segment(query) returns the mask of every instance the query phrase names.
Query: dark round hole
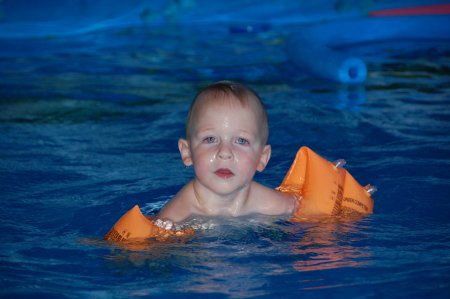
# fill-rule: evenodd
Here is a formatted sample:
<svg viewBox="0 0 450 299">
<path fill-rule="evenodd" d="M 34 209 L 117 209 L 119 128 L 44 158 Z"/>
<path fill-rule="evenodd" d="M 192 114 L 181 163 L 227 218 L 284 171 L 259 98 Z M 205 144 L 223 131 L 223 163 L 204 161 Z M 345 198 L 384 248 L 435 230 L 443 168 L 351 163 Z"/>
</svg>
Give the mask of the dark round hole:
<svg viewBox="0 0 450 299">
<path fill-rule="evenodd" d="M 353 79 L 355 79 L 358 75 L 358 71 L 357 67 L 350 67 L 350 69 L 348 71 L 349 77 Z"/>
</svg>

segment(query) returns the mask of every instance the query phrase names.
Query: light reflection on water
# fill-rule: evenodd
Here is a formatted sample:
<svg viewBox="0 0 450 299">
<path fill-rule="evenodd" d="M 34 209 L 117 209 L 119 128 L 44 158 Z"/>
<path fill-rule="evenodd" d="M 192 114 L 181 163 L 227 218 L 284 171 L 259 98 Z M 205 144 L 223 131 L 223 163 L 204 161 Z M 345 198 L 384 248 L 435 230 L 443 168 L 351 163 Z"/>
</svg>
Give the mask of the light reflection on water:
<svg viewBox="0 0 450 299">
<path fill-rule="evenodd" d="M 168 283 L 173 285 L 177 292 L 198 293 L 215 293 L 226 294 L 232 297 L 246 297 L 268 295 L 266 287 L 272 283 L 272 278 L 283 277 L 293 280 L 303 278 L 291 292 L 304 289 L 329 288 L 328 281 L 305 279 L 310 272 L 327 270 L 366 267 L 370 265 L 372 255 L 368 246 L 364 245 L 370 236 L 361 231 L 368 224 L 343 223 L 330 220 L 326 223 L 300 225 L 283 222 L 276 224 L 268 224 L 252 221 L 235 219 L 231 221 L 215 221 L 216 227 L 200 232 L 190 240 L 178 240 L 164 244 L 156 243 L 121 245 L 103 258 L 107 267 L 115 273 L 125 273 L 145 271 L 152 275 L 157 275 L 158 285 Z M 155 288 L 149 288 L 145 291 L 150 294 L 155 293 Z M 172 280 L 177 276 L 177 281 Z"/>
</svg>

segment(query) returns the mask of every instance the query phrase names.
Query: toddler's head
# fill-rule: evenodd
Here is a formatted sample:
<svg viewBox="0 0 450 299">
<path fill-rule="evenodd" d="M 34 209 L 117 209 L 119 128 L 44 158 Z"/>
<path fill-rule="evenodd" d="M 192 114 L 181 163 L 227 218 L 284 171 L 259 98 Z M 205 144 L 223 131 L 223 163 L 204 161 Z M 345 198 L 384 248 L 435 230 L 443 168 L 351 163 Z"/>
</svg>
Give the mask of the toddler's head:
<svg viewBox="0 0 450 299">
<path fill-rule="evenodd" d="M 207 105 L 216 104 L 230 105 L 242 108 L 248 108 L 254 112 L 258 127 L 262 145 L 266 144 L 268 139 L 269 134 L 267 112 L 261 99 L 255 91 L 248 87 L 242 84 L 230 81 L 219 81 L 204 88 L 197 94 L 192 103 L 190 108 L 186 124 L 186 138 L 190 140 L 196 125 L 196 121 L 201 113 L 203 108 Z"/>
</svg>

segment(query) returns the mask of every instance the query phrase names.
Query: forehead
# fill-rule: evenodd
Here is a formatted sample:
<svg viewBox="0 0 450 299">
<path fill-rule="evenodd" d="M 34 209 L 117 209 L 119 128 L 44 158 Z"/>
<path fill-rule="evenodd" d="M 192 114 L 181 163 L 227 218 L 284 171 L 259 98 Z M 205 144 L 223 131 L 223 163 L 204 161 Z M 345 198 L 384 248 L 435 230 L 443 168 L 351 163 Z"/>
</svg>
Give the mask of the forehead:
<svg viewBox="0 0 450 299">
<path fill-rule="evenodd" d="M 226 116 L 230 119 L 250 121 L 259 121 L 259 115 L 252 105 L 243 105 L 237 101 L 208 101 L 199 105 L 194 116 L 197 122 L 202 119 L 206 118 L 210 118 L 214 119 Z"/>
<path fill-rule="evenodd" d="M 226 98 L 206 99 L 200 99 L 194 112 L 192 121 L 194 126 L 198 126 L 201 122 L 205 125 L 205 122 L 218 121 L 220 119 L 223 121 L 228 120 L 231 125 L 242 125 L 243 122 L 256 127 L 261 120 L 260 114 L 256 105 L 250 102 L 246 105 L 232 96 Z"/>
<path fill-rule="evenodd" d="M 229 109 L 246 110 L 256 115 L 258 115 L 264 110 L 258 102 L 256 98 L 248 97 L 243 97 L 239 98 L 232 94 L 222 93 L 218 93 L 208 94 L 210 93 L 199 96 L 193 108 L 193 113 L 196 114 L 203 112 L 211 107 L 216 109 L 220 107 L 225 107 Z"/>
</svg>

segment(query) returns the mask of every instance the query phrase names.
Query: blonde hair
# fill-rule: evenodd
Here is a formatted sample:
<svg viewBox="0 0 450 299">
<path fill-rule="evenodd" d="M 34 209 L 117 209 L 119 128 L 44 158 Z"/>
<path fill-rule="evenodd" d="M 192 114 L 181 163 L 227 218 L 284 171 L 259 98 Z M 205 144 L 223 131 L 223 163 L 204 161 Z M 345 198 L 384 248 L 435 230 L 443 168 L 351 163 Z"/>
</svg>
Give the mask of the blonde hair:
<svg viewBox="0 0 450 299">
<path fill-rule="evenodd" d="M 263 144 L 266 144 L 269 134 L 267 113 L 264 105 L 258 94 L 252 89 L 242 84 L 231 81 L 220 81 L 207 86 L 200 90 L 194 98 L 191 104 L 186 123 L 186 138 L 190 139 L 191 130 L 199 107 L 199 99 L 208 99 L 209 102 L 218 99 L 237 99 L 242 106 L 243 107 L 247 107 L 253 103 L 256 109 L 255 113 L 261 121 L 260 128 Z"/>
</svg>

